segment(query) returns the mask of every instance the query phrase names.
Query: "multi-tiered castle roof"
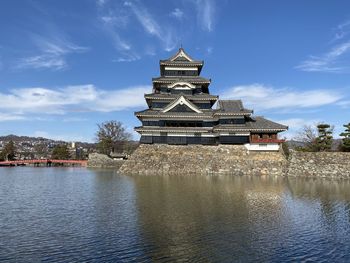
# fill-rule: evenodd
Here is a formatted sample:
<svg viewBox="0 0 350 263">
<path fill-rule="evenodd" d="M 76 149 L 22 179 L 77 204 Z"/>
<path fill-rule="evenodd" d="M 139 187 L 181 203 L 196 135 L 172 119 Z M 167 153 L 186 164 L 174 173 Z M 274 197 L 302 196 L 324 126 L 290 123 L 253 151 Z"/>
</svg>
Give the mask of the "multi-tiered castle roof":
<svg viewBox="0 0 350 263">
<path fill-rule="evenodd" d="M 254 144 L 261 145 L 276 146 L 281 142 L 277 137 L 277 133 L 287 130 L 288 127 L 260 117 L 253 116 L 253 111 L 244 107 L 241 100 L 219 100 L 219 96 L 211 95 L 209 91 L 210 79 L 200 76 L 204 62 L 192 59 L 181 47 L 176 54 L 167 60 L 160 60 L 160 77 L 152 78 L 153 86 L 152 93 L 144 95 L 149 109 L 134 113 L 143 125 L 134 129 L 141 134 L 140 143 L 190 144 L 208 144 L 212 145 L 223 144 L 239 144 L 252 145 L 256 148 Z M 213 109 L 214 104 L 218 105 Z"/>
</svg>

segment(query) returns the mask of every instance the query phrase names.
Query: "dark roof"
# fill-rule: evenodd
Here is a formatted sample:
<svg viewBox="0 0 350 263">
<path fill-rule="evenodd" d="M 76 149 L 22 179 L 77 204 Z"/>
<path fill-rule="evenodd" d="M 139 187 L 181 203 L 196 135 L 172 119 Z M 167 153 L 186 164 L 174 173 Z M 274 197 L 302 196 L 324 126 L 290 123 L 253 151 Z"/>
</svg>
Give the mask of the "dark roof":
<svg viewBox="0 0 350 263">
<path fill-rule="evenodd" d="M 260 116 L 255 116 L 257 117 L 253 117 L 251 122 L 248 122 L 250 125 L 252 129 L 259 129 L 263 128 L 268 129 L 274 129 L 287 130 L 288 128 L 289 127 L 272 121 Z"/>
<path fill-rule="evenodd" d="M 180 81 L 184 81 L 192 83 L 206 83 L 210 84 L 211 80 L 198 76 L 187 76 L 175 77 L 171 76 L 173 77 L 162 77 L 152 78 L 152 82 L 171 83 L 179 82 Z"/>
<path fill-rule="evenodd" d="M 251 117 L 249 121 L 248 121 L 244 124 L 224 124 L 216 125 L 213 130 L 218 130 L 237 131 L 270 131 L 268 130 L 275 131 L 284 131 L 288 129 L 288 127 L 284 125 L 271 121 L 259 116 L 255 117 Z"/>
<path fill-rule="evenodd" d="M 186 62 L 184 61 L 188 62 L 195 61 L 191 56 L 187 54 L 185 50 L 181 47 L 174 55 L 169 58 L 165 60 L 162 61 L 179 61 L 179 62 L 181 61 Z"/>
<path fill-rule="evenodd" d="M 243 106 L 243 104 L 241 100 L 219 100 L 218 102 L 217 109 L 221 112 L 225 113 L 238 112 L 253 112 L 252 110 L 246 109 Z"/>
<path fill-rule="evenodd" d="M 161 99 L 172 100 L 180 97 L 183 96 L 188 99 L 191 100 L 217 100 L 218 98 L 218 96 L 205 93 L 191 95 L 181 94 L 160 93 L 153 93 L 149 94 L 145 94 L 145 99 L 157 99 L 155 100 Z"/>
</svg>

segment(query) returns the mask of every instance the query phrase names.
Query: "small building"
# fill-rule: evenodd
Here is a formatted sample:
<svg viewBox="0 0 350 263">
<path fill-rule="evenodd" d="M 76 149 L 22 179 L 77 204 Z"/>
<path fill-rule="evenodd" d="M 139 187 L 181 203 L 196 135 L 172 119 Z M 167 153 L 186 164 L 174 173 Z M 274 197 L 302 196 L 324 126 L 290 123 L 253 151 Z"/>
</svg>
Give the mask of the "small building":
<svg viewBox="0 0 350 263">
<path fill-rule="evenodd" d="M 160 77 L 152 78 L 153 86 L 152 93 L 144 95 L 149 108 L 135 113 L 136 117 L 142 122 L 142 126 L 134 128 L 141 135 L 140 144 L 166 144 L 179 145 L 196 144 L 207 145 L 230 144 L 244 144 L 248 150 L 278 150 L 281 142 L 278 138 L 278 133 L 286 131 L 288 127 L 257 116 L 253 116 L 253 110 L 245 108 L 241 100 L 219 100 L 219 96 L 210 94 L 209 87 L 211 80 L 200 76 L 204 62 L 192 59 L 181 47 L 176 54 L 168 59 L 160 61 Z"/>
</svg>

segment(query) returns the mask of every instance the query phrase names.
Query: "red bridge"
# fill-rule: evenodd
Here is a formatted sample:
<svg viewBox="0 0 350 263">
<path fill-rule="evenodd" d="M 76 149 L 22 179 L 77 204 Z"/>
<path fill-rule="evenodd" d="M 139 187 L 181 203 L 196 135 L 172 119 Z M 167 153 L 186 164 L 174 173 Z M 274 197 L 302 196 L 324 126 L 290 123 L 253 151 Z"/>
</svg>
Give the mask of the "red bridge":
<svg viewBox="0 0 350 263">
<path fill-rule="evenodd" d="M 66 164 L 77 165 L 86 166 L 87 164 L 87 160 L 66 160 L 48 159 L 34 159 L 30 160 L 22 160 L 6 161 L 2 161 L 0 162 L 0 166 L 3 165 L 5 166 L 9 165 L 22 165 L 31 164 L 36 165 L 41 164 L 45 164 L 49 165 L 53 163 L 58 164 Z"/>
</svg>

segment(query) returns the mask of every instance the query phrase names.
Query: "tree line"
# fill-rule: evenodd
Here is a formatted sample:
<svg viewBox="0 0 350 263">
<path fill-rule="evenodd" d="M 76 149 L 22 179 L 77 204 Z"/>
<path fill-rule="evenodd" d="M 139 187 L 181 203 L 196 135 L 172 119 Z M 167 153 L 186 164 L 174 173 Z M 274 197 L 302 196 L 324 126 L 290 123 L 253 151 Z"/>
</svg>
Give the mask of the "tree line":
<svg viewBox="0 0 350 263">
<path fill-rule="evenodd" d="M 95 141 L 96 141 L 96 151 L 103 154 L 110 155 L 121 153 L 124 154 L 129 154 L 133 152 L 138 146 L 138 142 L 132 141 L 132 135 L 127 130 L 122 123 L 118 121 L 113 120 L 111 121 L 107 121 L 97 125 L 97 129 Z M 46 145 L 34 145 L 34 152 L 39 156 L 43 158 L 60 159 L 62 160 L 71 159 L 72 157 L 67 143 L 63 143 L 54 146 L 49 152 Z M 11 139 L 3 148 L 0 152 L 0 161 L 7 160 L 15 160 L 19 153 L 14 143 Z M 79 156 L 79 159 L 83 158 L 83 156 Z"/>
<path fill-rule="evenodd" d="M 334 149 L 333 146 L 334 140 L 333 135 L 334 131 L 334 127 L 328 124 L 324 123 L 320 123 L 314 127 L 308 125 L 304 126 L 295 139 L 303 143 L 303 145 L 295 147 L 296 150 L 303 151 L 319 152 L 320 151 L 333 151 L 331 150 L 346 152 L 350 152 L 350 123 L 343 125 L 344 131 L 340 134 L 341 140 L 339 145 Z"/>
</svg>

